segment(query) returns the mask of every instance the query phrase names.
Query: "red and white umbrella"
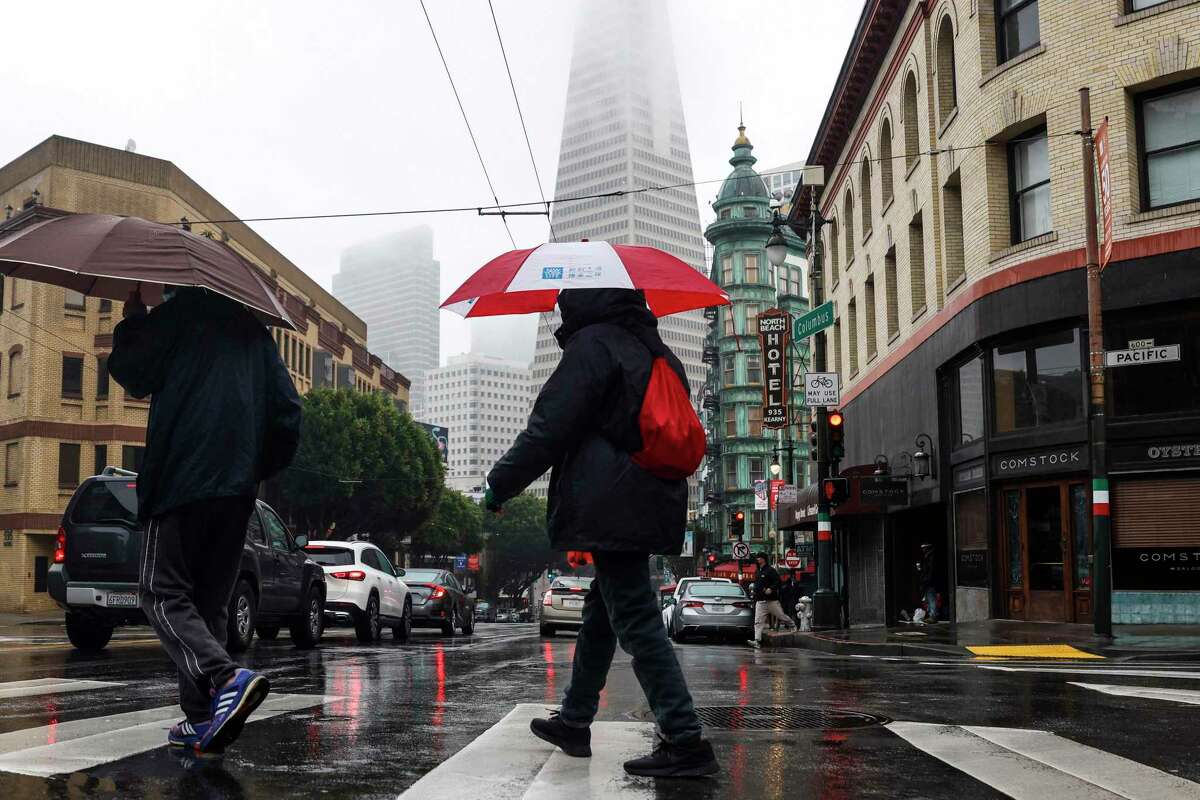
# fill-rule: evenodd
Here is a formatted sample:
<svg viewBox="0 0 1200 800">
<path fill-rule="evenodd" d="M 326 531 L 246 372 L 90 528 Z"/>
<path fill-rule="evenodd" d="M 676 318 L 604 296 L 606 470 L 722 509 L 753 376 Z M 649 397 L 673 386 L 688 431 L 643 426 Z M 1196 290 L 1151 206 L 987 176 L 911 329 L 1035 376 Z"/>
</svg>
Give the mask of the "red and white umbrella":
<svg viewBox="0 0 1200 800">
<path fill-rule="evenodd" d="M 699 308 L 730 304 L 728 293 L 684 261 L 651 246 L 614 245 L 600 241 L 543 244 L 535 248 L 509 251 L 484 265 L 440 306 L 466 317 L 476 317 L 553 311 L 560 290 L 567 289 L 623 288 L 643 290 L 651 312 L 659 317 Z"/>
</svg>

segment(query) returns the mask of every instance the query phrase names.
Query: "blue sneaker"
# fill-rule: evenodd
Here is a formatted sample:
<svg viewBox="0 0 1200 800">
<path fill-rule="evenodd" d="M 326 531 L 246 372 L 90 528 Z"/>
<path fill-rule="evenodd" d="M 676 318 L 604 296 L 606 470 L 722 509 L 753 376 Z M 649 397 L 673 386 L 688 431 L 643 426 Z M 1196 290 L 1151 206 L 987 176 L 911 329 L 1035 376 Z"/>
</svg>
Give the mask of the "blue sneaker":
<svg viewBox="0 0 1200 800">
<path fill-rule="evenodd" d="M 192 724 L 185 719 L 171 727 L 168 733 L 168 745 L 179 747 L 195 747 L 211 726 L 211 720 Z"/>
<path fill-rule="evenodd" d="M 198 752 L 220 752 L 236 740 L 249 716 L 265 699 L 269 691 L 269 681 L 261 674 L 244 668 L 238 670 L 233 680 L 228 686 L 217 691 L 212 702 L 213 713 L 209 728 L 200 738 L 195 747 Z"/>
</svg>

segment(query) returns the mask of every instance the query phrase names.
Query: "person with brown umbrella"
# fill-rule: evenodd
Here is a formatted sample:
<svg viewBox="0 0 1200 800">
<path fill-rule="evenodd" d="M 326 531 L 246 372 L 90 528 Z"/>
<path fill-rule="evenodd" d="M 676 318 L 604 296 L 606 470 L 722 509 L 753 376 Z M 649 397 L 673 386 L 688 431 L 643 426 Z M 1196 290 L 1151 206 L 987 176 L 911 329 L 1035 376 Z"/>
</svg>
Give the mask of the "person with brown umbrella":
<svg viewBox="0 0 1200 800">
<path fill-rule="evenodd" d="M 178 670 L 180 702 L 186 718 L 170 730 L 168 743 L 208 753 L 220 752 L 237 738 L 247 717 L 265 698 L 270 688 L 266 676 L 237 666 L 226 652 L 227 609 L 237 576 L 248 521 L 259 484 L 289 465 L 298 444 L 301 413 L 299 398 L 267 328 L 244 305 L 205 288 L 166 288 L 164 302 L 149 313 L 136 292 L 125 302 L 125 319 L 116 327 L 108 366 L 112 377 L 136 398 L 152 396 L 143 468 L 138 479 L 139 514 L 145 530 L 140 563 L 141 607 Z"/>
</svg>

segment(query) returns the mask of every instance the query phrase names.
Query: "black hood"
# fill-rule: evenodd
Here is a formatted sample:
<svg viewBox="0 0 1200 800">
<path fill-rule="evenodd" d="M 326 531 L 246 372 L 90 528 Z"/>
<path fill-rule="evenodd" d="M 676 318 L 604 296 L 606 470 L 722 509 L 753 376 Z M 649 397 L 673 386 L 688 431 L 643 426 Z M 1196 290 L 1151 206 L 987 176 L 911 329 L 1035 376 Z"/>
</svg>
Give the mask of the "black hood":
<svg viewBox="0 0 1200 800">
<path fill-rule="evenodd" d="M 656 334 L 651 339 L 657 340 L 657 320 L 647 307 L 644 293 L 639 290 L 614 288 L 598 289 L 567 289 L 560 292 L 557 300 L 563 324 L 555 333 L 559 345 L 564 348 L 571 337 L 580 330 L 590 325 L 601 323 L 615 324 L 628 329 L 643 339 L 646 333 Z"/>
</svg>

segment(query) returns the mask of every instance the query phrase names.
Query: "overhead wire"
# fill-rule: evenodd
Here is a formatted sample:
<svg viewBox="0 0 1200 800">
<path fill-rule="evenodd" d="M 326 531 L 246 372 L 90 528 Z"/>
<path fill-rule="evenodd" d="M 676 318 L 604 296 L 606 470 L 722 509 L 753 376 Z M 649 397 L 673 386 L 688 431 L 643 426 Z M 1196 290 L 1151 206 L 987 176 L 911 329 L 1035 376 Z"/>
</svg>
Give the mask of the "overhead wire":
<svg viewBox="0 0 1200 800">
<path fill-rule="evenodd" d="M 459 108 L 470 138 L 473 145 L 487 184 L 497 207 L 501 206 L 499 199 L 484 160 L 474 132 L 442 49 L 433 24 L 425 4 L 425 0 L 420 0 L 420 4 L 433 40 Z M 500 216 L 513 247 L 518 248 L 506 217 Z"/>
</svg>

